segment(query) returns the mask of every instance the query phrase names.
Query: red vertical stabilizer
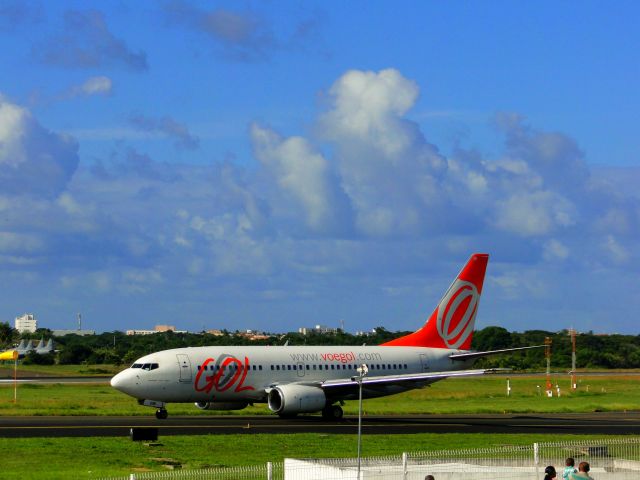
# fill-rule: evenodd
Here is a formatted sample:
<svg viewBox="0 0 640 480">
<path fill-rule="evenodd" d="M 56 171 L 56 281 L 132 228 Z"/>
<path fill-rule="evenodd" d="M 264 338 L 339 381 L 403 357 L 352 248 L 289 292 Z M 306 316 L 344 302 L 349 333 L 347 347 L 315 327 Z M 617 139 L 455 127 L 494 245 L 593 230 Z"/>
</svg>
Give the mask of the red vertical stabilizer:
<svg viewBox="0 0 640 480">
<path fill-rule="evenodd" d="M 405 346 L 443 348 L 465 350 L 470 350 L 473 331 L 489 255 L 476 253 L 472 255 L 464 267 L 449 288 L 423 327 L 415 332 L 383 344 L 383 346 Z"/>
</svg>

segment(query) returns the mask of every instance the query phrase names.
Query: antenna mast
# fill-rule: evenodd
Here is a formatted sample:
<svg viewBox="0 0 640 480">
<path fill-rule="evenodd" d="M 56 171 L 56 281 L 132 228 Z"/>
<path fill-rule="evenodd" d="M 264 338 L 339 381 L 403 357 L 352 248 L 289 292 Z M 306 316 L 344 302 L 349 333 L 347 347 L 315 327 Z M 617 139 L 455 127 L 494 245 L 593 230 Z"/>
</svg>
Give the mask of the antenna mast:
<svg viewBox="0 0 640 480">
<path fill-rule="evenodd" d="M 546 369 L 546 389 L 548 398 L 553 396 L 550 369 L 551 351 L 552 340 L 550 337 L 546 337 L 544 342 L 545 346 L 545 354 L 547 366 Z"/>
<path fill-rule="evenodd" d="M 572 358 L 571 379 L 571 386 L 572 390 L 577 390 L 576 375 L 576 330 L 572 328 L 568 331 L 571 337 L 572 347 Z"/>
</svg>

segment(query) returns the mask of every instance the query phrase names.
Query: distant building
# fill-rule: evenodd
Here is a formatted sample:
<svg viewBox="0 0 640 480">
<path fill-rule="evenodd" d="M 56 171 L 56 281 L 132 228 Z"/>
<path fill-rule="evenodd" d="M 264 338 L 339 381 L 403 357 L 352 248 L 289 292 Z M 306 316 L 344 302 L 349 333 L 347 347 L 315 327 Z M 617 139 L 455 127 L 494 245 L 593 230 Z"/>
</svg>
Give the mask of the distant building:
<svg viewBox="0 0 640 480">
<path fill-rule="evenodd" d="M 297 332 L 304 335 L 314 334 L 312 333 L 319 334 L 334 334 L 338 332 L 338 328 L 333 328 L 326 326 L 321 325 L 317 325 L 313 328 L 305 327 L 300 327 Z"/>
<path fill-rule="evenodd" d="M 154 331 L 157 332 L 164 332 L 171 331 L 175 332 L 176 331 L 176 327 L 171 325 L 157 325 L 154 327 Z"/>
<path fill-rule="evenodd" d="M 374 327 L 371 331 L 358 331 L 354 334 L 357 336 L 363 336 L 374 335 L 378 332 L 377 331 Z"/>
<path fill-rule="evenodd" d="M 249 340 L 253 341 L 260 340 L 264 340 L 270 338 L 269 335 L 267 335 L 262 332 L 256 332 L 252 330 L 247 330 L 244 332 L 240 332 L 236 334 L 238 335 L 248 339 Z"/>
<path fill-rule="evenodd" d="M 37 329 L 37 320 L 33 314 L 26 314 L 15 318 L 15 328 L 18 332 L 23 333 L 27 332 L 31 333 L 35 333 Z"/>
<path fill-rule="evenodd" d="M 153 330 L 127 330 L 125 335 L 148 335 L 157 333 L 168 332 L 170 331 L 176 333 L 189 333 L 185 330 L 176 330 L 175 326 L 167 325 L 156 325 Z"/>
<path fill-rule="evenodd" d="M 216 329 L 209 329 L 211 330 L 207 330 L 206 333 L 216 336 L 224 336 L 224 332 L 222 330 Z"/>
</svg>

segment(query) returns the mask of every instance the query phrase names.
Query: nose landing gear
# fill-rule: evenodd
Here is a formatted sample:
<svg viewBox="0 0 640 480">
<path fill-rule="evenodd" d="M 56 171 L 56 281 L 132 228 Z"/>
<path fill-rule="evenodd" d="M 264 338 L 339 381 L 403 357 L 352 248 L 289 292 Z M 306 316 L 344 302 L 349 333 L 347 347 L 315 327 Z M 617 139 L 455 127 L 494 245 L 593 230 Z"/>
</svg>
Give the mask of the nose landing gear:
<svg viewBox="0 0 640 480">
<path fill-rule="evenodd" d="M 157 409 L 155 415 L 157 419 L 162 420 L 168 418 L 168 413 L 166 409 L 166 402 L 152 400 L 144 399 L 138 399 L 138 403 L 143 406 L 152 407 Z"/>
<path fill-rule="evenodd" d="M 167 419 L 168 417 L 168 411 L 164 408 L 159 408 L 158 410 L 157 408 L 155 415 L 157 419 L 162 420 Z"/>
</svg>

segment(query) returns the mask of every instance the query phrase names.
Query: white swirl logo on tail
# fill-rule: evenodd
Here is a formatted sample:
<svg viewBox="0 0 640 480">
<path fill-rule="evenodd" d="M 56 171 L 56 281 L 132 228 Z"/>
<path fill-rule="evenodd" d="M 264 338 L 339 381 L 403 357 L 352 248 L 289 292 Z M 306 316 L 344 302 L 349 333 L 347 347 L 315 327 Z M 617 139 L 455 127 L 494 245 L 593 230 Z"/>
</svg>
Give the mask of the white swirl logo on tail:
<svg viewBox="0 0 640 480">
<path fill-rule="evenodd" d="M 436 325 L 438 333 L 448 348 L 457 349 L 467 340 L 473 331 L 476 313 L 479 300 L 479 294 L 475 285 L 469 282 L 457 279 L 442 299 L 438 307 L 437 320 Z M 464 312 L 460 312 L 461 315 L 457 315 L 458 310 L 467 299 L 469 299 Z M 459 317 L 457 324 L 451 325 L 456 316 Z"/>
</svg>

